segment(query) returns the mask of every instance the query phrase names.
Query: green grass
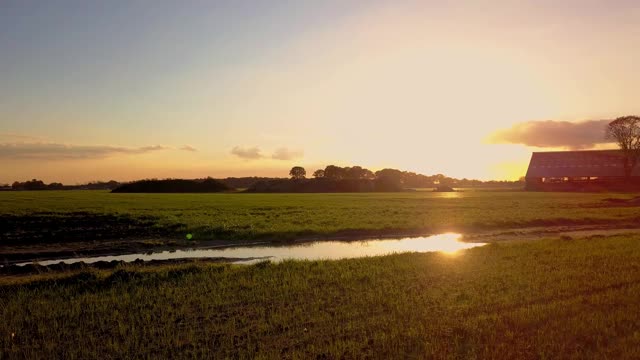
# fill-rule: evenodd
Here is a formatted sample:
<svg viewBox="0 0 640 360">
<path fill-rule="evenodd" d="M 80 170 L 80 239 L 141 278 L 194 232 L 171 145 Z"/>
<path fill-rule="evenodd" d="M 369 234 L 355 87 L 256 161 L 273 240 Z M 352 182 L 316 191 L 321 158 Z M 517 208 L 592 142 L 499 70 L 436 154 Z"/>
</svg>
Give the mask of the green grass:
<svg viewBox="0 0 640 360">
<path fill-rule="evenodd" d="M 156 269 L 127 267 L 111 272 L 85 272 L 48 279 L 44 276 L 0 279 L 0 358 L 333 358 L 401 358 L 512 359 L 587 358 L 638 359 L 640 355 L 640 237 L 631 235 L 605 238 L 498 243 L 456 254 L 408 254 L 338 261 L 296 262 L 250 266 L 226 265 L 194 265 L 161 267 Z"/>
<path fill-rule="evenodd" d="M 58 229 L 45 228 L 34 221 L 29 223 L 29 231 L 39 231 L 39 226 L 47 233 L 54 230 L 71 234 L 78 232 L 89 239 L 93 233 L 104 237 L 104 230 L 124 228 L 120 236 L 125 238 L 131 234 L 140 237 L 147 228 L 150 236 L 161 234 L 175 238 L 182 238 L 188 233 L 194 234 L 194 240 L 213 239 L 247 239 L 266 238 L 283 239 L 314 235 L 325 236 L 353 232 L 390 233 L 408 231 L 431 233 L 446 231 L 463 231 L 479 229 L 561 224 L 576 224 L 637 222 L 640 215 L 635 208 L 612 208 L 594 207 L 607 197 L 624 197 L 627 195 L 561 193 L 493 192 L 471 192 L 449 193 L 417 192 L 374 194 L 114 194 L 98 191 L 61 191 L 57 192 L 0 192 L 0 217 L 37 214 L 41 217 L 55 217 Z M 81 216 L 90 229 L 76 228 L 65 229 L 65 221 L 74 216 Z M 104 220 L 91 220 L 92 215 L 112 215 L 123 221 L 124 226 L 116 227 L 113 223 L 103 226 Z"/>
</svg>

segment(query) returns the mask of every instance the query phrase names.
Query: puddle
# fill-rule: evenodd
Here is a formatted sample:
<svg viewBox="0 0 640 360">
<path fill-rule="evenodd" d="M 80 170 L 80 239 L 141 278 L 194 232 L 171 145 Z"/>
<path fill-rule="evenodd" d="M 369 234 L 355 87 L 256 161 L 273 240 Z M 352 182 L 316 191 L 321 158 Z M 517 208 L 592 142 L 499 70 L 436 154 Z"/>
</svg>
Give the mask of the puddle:
<svg viewBox="0 0 640 360">
<path fill-rule="evenodd" d="M 485 245 L 485 243 L 468 243 L 460 241 L 461 234 L 448 233 L 424 237 L 416 237 L 397 239 L 377 239 L 346 242 L 342 241 L 321 241 L 279 246 L 275 245 L 263 246 L 242 246 L 220 249 L 201 249 L 166 251 L 155 253 L 143 253 L 107 256 L 60 259 L 37 262 L 44 266 L 62 262 L 68 264 L 80 262 L 91 263 L 102 261 L 117 261 L 132 262 L 138 259 L 146 261 L 153 260 L 165 260 L 189 258 L 232 258 L 239 259 L 234 263 L 253 263 L 265 260 L 280 261 L 287 259 L 318 260 L 329 260 L 386 255 L 394 253 L 411 252 L 434 252 L 455 253 L 462 250 Z M 15 264 L 20 266 L 33 263 L 31 262 Z"/>
</svg>

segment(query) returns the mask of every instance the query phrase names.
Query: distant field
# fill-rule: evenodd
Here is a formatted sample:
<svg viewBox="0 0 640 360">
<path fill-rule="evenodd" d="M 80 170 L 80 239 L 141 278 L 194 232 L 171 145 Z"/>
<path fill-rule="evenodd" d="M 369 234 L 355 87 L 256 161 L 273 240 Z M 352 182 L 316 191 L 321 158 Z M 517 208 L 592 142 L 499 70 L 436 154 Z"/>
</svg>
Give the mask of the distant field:
<svg viewBox="0 0 640 360">
<path fill-rule="evenodd" d="M 626 223 L 637 223 L 640 217 L 637 207 L 608 207 L 601 200 L 610 197 L 630 197 L 620 194 L 538 193 L 498 191 L 472 191 L 452 193 L 421 192 L 349 194 L 113 194 L 101 191 L 46 191 L 42 192 L 0 192 L 1 244 L 21 244 L 63 241 L 141 238 L 157 238 L 182 239 L 190 232 L 195 240 L 222 239 L 289 239 L 304 236 L 326 236 L 355 233 L 390 234 L 414 231 L 428 233 L 447 231 L 470 231 L 481 229 L 571 224 Z"/>
<path fill-rule="evenodd" d="M 249 266 L 227 265 L 191 265 L 140 269 L 130 266 L 114 271 L 88 271 L 77 273 L 0 279 L 0 358 L 294 358 L 307 359 L 362 358 L 541 359 L 560 358 L 639 359 L 640 349 L 640 236 L 620 236 L 609 238 L 598 237 L 579 240 L 546 240 L 510 243 L 496 243 L 455 255 L 437 254 L 407 254 L 337 261 L 295 262 Z M 533 193 L 528 201 L 537 204 L 542 196 Z"/>
</svg>

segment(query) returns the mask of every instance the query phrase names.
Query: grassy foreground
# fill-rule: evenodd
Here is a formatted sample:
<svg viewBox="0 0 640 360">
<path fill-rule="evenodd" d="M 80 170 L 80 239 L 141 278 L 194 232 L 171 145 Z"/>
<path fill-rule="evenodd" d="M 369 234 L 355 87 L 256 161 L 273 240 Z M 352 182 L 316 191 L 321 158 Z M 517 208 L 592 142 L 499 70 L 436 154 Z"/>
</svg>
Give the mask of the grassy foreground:
<svg viewBox="0 0 640 360">
<path fill-rule="evenodd" d="M 349 358 L 411 358 L 504 359 L 584 358 L 640 359 L 640 236 L 626 236 L 492 244 L 453 255 L 441 254 L 407 254 L 337 261 L 266 263 L 250 266 L 226 265 L 193 265 L 140 269 L 129 267 L 110 272 L 89 271 L 51 279 L 40 277 L 0 279 L 0 358 Z"/>
<path fill-rule="evenodd" d="M 428 233 L 452 231 L 464 232 L 478 229 L 552 225 L 593 224 L 612 224 L 637 222 L 640 218 L 637 208 L 603 206 L 602 200 L 608 197 L 629 197 L 629 195 L 560 193 L 495 192 L 472 192 L 444 193 L 422 192 L 351 194 L 113 194 L 101 191 L 47 191 L 43 192 L 0 192 L 0 244 L 16 245 L 25 244 L 141 238 L 183 239 L 187 233 L 193 234 L 193 240 L 248 240 L 260 238 L 287 239 L 305 236 L 329 236 L 344 233 L 390 234 L 409 231 Z"/>
</svg>

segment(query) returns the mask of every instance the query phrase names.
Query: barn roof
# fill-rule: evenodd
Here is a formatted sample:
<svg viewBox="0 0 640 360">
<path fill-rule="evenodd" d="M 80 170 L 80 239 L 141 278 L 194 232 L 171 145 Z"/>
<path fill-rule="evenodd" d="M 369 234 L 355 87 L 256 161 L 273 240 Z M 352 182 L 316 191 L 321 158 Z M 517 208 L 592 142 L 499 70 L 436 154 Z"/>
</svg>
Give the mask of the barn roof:
<svg viewBox="0 0 640 360">
<path fill-rule="evenodd" d="M 624 177 L 623 156 L 621 150 L 590 150 L 588 151 L 568 151 L 546 152 L 533 152 L 526 177 L 588 177 Z M 636 167 L 631 175 L 635 176 L 640 176 L 640 167 Z"/>
</svg>

